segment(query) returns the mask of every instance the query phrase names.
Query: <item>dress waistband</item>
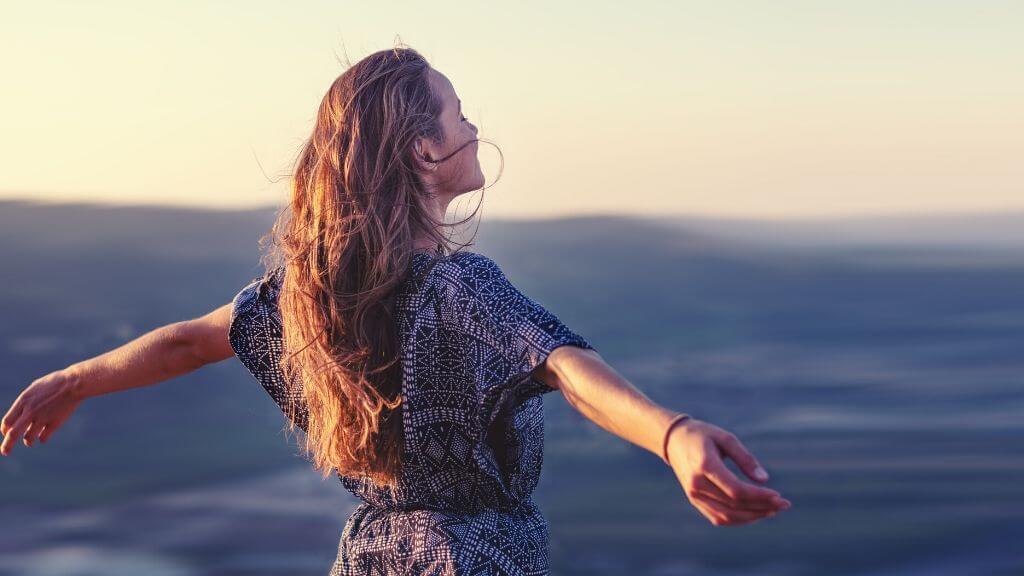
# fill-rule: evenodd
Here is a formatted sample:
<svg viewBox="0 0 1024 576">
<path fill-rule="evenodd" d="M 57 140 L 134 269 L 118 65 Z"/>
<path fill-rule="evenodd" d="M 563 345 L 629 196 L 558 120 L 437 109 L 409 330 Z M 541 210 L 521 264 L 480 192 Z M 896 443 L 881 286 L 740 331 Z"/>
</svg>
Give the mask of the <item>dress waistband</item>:
<svg viewBox="0 0 1024 576">
<path fill-rule="evenodd" d="M 509 506 L 492 506 L 473 509 L 461 508 L 450 508 L 420 503 L 409 503 L 393 505 L 378 505 L 362 500 L 356 511 L 361 511 L 365 514 L 375 512 L 379 514 L 388 513 L 410 513 L 428 511 L 451 516 L 472 516 L 497 513 L 512 515 L 533 514 L 538 510 L 537 504 L 531 498 Z"/>
</svg>

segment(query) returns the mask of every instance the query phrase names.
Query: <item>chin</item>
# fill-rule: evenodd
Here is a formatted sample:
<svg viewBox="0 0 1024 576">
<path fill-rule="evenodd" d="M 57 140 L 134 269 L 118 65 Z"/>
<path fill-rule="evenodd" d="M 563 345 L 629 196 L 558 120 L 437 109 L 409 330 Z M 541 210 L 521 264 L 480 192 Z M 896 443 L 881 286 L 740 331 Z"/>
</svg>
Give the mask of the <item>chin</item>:
<svg viewBox="0 0 1024 576">
<path fill-rule="evenodd" d="M 475 191 L 480 189 L 484 186 L 485 182 L 483 178 L 476 180 L 468 181 L 465 186 L 459 187 L 457 194 L 459 195 Z"/>
</svg>

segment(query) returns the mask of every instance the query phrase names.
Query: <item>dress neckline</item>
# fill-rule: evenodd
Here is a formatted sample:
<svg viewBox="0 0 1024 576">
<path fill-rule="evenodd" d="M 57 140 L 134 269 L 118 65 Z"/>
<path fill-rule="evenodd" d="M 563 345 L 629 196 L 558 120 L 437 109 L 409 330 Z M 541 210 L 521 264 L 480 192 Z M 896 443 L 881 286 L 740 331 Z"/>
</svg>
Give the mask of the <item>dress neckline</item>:
<svg viewBox="0 0 1024 576">
<path fill-rule="evenodd" d="M 430 248 L 425 249 L 418 249 L 413 251 L 413 258 L 422 257 L 431 260 L 444 260 L 452 258 L 460 254 L 473 254 L 473 252 L 462 250 L 456 251 L 446 255 L 438 253 L 436 249 Z"/>
<path fill-rule="evenodd" d="M 413 251 L 413 257 L 424 257 L 432 259 L 445 257 L 434 249 L 419 249 Z"/>
</svg>

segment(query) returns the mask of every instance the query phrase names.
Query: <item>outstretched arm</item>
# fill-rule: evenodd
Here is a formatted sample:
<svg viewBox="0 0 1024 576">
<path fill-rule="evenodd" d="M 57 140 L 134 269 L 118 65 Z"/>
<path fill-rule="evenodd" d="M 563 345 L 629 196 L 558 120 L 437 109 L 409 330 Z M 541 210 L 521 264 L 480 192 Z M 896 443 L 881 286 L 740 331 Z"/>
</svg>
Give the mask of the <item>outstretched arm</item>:
<svg viewBox="0 0 1024 576">
<path fill-rule="evenodd" d="M 227 339 L 232 305 L 228 303 L 201 317 L 166 325 L 151 331 L 117 348 L 39 378 L 22 391 L 0 422 L 0 432 L 4 437 L 0 447 L 0 455 L 8 455 L 14 443 L 23 437 L 27 447 L 37 438 L 45 442 L 70 415 L 82 400 L 99 395 L 155 384 L 193 371 L 207 364 L 223 360 L 235 354 Z"/>
<path fill-rule="evenodd" d="M 234 354 L 228 340 L 231 306 L 230 302 L 201 317 L 169 324 L 153 330 L 117 348 L 95 357 L 72 365 L 66 369 L 69 373 L 75 395 L 83 399 L 113 392 L 155 384 L 192 372 L 208 364 L 224 360 Z"/>
<path fill-rule="evenodd" d="M 673 427 L 668 441 L 668 455 L 671 466 L 691 503 L 716 526 L 748 523 L 770 516 L 789 507 L 789 502 L 776 491 L 740 480 L 724 464 L 722 456 L 731 457 L 747 475 L 761 482 L 767 481 L 767 474 L 759 478 L 757 461 L 733 434 L 709 423 L 692 418 Z M 561 346 L 550 353 L 545 362 L 538 366 L 532 375 L 552 388 L 560 390 L 568 402 L 580 413 L 604 429 L 661 457 L 662 444 L 667 427 L 677 413 L 655 403 L 606 363 L 596 351 L 572 346 Z"/>
</svg>

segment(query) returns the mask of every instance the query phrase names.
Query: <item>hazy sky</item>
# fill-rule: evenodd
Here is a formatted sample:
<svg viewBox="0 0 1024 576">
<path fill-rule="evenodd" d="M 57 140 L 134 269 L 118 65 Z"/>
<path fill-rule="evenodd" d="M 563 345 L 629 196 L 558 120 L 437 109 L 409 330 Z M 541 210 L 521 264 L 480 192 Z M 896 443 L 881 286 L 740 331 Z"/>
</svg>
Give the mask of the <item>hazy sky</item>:
<svg viewBox="0 0 1024 576">
<path fill-rule="evenodd" d="M 504 151 L 505 167 L 500 183 L 485 192 L 484 216 L 552 216 L 573 213 L 655 213 L 767 217 L 1024 208 L 1024 2 L 971 0 L 801 1 L 463 2 L 231 2 L 205 0 L 168 2 L 6 2 L 0 22 L 0 196 L 235 207 L 282 203 L 288 194 L 287 175 L 323 94 L 342 68 L 345 53 L 352 62 L 399 39 L 422 53 L 453 82 L 467 116 Z M 498 155 L 483 143 L 479 152 L 489 184 L 497 173 Z M 463 197 L 459 215 L 476 205 L 480 193 Z"/>
</svg>

